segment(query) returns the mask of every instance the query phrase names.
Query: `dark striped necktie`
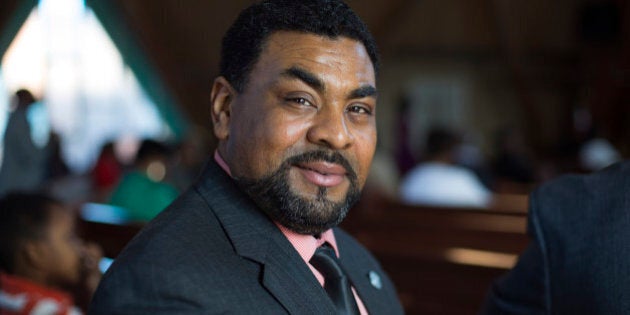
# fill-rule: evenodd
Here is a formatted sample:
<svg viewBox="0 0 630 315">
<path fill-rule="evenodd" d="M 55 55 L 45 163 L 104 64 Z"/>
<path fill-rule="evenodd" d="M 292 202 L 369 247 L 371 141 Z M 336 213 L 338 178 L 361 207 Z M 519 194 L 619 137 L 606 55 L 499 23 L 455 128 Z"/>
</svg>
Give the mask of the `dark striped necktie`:
<svg viewBox="0 0 630 315">
<path fill-rule="evenodd" d="M 316 249 L 315 253 L 309 262 L 324 276 L 324 288 L 337 309 L 337 314 L 351 315 L 360 314 L 347 277 L 341 268 L 337 259 L 334 249 L 326 243 Z"/>
</svg>

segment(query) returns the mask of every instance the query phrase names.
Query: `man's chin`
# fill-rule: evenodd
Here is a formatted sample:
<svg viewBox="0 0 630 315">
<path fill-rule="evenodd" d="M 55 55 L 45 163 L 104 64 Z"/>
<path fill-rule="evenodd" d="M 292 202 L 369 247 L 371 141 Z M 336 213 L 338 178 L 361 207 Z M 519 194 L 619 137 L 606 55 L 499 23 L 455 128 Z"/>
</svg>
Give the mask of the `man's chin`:
<svg viewBox="0 0 630 315">
<path fill-rule="evenodd" d="M 356 176 L 352 172 L 338 180 L 331 180 L 331 178 L 316 179 L 320 176 L 308 173 L 306 177 L 302 172 L 291 166 L 297 163 L 285 162 L 279 169 L 267 176 L 259 179 L 235 178 L 237 183 L 270 218 L 275 222 L 299 234 L 319 234 L 339 224 L 345 217 L 349 209 L 358 199 L 360 193 L 356 184 Z M 312 175 L 317 178 L 308 178 Z"/>
<path fill-rule="evenodd" d="M 289 180 L 289 189 L 294 196 L 298 196 L 306 201 L 311 202 L 343 203 L 346 199 L 348 195 L 350 184 L 346 178 L 340 185 L 329 187 L 316 185 L 307 181 L 293 180 Z"/>
<path fill-rule="evenodd" d="M 338 194 L 342 196 L 337 197 L 333 194 L 326 188 L 322 187 L 318 187 L 314 192 L 294 192 L 294 195 L 299 197 L 305 201 L 311 203 L 315 204 L 313 207 L 321 208 L 321 204 L 327 203 L 325 204 L 339 204 L 343 203 L 346 199 L 346 194 Z"/>
<path fill-rule="evenodd" d="M 343 219 L 344 215 L 337 220 L 325 222 L 326 223 L 302 222 L 290 221 L 285 218 L 277 218 L 276 222 L 289 230 L 299 234 L 306 235 L 317 235 L 322 233 L 330 229 L 336 227 Z"/>
<path fill-rule="evenodd" d="M 295 226 L 288 224 L 281 224 L 282 226 L 291 231 L 298 234 L 303 235 L 319 235 L 333 227 L 313 227 Z"/>
</svg>

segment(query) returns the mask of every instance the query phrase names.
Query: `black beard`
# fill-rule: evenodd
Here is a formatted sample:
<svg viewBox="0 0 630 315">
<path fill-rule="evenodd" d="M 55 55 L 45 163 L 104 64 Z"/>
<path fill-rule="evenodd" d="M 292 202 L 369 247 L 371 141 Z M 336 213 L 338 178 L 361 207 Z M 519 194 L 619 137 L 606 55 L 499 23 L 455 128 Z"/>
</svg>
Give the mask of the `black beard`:
<svg viewBox="0 0 630 315">
<path fill-rule="evenodd" d="M 339 224 L 345 218 L 350 208 L 361 198 L 356 173 L 347 160 L 338 152 L 328 153 L 322 150 L 309 152 L 287 158 L 273 173 L 260 179 L 252 179 L 243 177 L 235 178 L 237 183 L 272 220 L 297 233 L 307 235 L 317 235 Z M 339 202 L 333 202 L 327 198 L 328 188 L 320 187 L 316 198 L 313 200 L 302 197 L 292 191 L 288 184 L 289 171 L 291 167 L 300 163 L 306 163 L 315 161 L 324 161 L 341 165 L 345 168 L 350 184 L 345 199 Z"/>
</svg>

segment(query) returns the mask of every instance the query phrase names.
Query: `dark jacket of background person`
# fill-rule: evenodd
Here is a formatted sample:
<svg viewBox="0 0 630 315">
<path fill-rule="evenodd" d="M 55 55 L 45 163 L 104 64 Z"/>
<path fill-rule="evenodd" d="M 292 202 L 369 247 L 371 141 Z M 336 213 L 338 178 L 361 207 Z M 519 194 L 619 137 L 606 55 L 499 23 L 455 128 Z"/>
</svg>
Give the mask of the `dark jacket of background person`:
<svg viewBox="0 0 630 315">
<path fill-rule="evenodd" d="M 196 184 L 153 220 L 127 247 L 110 268 L 100 285 L 92 302 L 89 314 L 171 314 L 174 309 L 179 314 L 198 314 L 211 309 L 213 314 L 335 314 L 332 302 L 290 242 L 266 215 L 256 207 L 216 163 L 212 160 Z M 334 229 L 340 255 L 340 262 L 370 314 L 402 314 L 392 283 L 376 261 L 363 247 L 339 228 Z M 380 288 L 375 284 L 374 273 L 379 274 Z"/>
<path fill-rule="evenodd" d="M 630 160 L 590 175 L 566 176 L 543 186 L 531 195 L 528 232 L 533 239 L 512 271 L 497 281 L 491 289 L 482 314 L 630 314 Z"/>
</svg>

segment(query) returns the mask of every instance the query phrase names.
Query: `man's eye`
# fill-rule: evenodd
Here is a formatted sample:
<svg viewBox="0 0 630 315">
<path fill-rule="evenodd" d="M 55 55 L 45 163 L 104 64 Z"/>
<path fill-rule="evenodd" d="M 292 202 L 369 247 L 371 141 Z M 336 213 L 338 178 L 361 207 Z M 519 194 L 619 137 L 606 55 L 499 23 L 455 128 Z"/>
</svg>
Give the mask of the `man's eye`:
<svg viewBox="0 0 630 315">
<path fill-rule="evenodd" d="M 306 99 L 304 98 L 296 97 L 298 98 L 288 98 L 287 101 L 295 103 L 302 105 L 308 106 L 312 106 L 312 103 Z"/>
<path fill-rule="evenodd" d="M 363 114 L 371 115 L 372 114 L 371 110 L 363 106 L 355 105 L 348 107 L 348 111 L 352 113 Z"/>
</svg>

